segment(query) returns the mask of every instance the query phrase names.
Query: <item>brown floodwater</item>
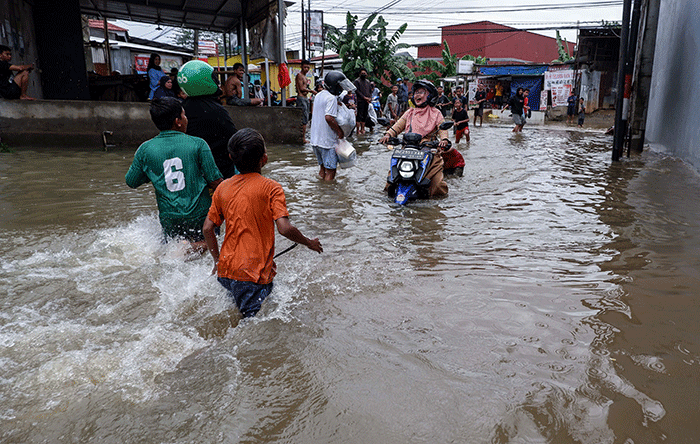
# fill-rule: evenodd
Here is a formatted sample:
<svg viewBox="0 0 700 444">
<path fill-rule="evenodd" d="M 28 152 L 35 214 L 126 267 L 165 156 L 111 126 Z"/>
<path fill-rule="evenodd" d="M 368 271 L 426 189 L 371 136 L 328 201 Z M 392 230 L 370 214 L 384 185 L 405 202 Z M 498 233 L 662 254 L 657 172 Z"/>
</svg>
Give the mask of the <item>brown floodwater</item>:
<svg viewBox="0 0 700 444">
<path fill-rule="evenodd" d="M 459 145 L 467 163 L 463 178 L 449 178 L 449 197 L 397 208 L 382 192 L 389 156 L 373 135 L 354 141 L 359 153 L 356 166 L 339 172 L 337 183 L 320 183 L 310 147 L 270 145 L 265 174 L 284 186 L 292 221 L 307 235 L 320 237 L 325 250 L 321 256 L 301 247 L 279 257 L 274 292 L 256 318 L 238 323 L 237 313 L 211 272 L 211 258 L 186 259 L 183 244 L 161 244 L 154 195 L 150 184 L 132 191 L 123 182 L 134 151 L 23 149 L 0 157 L 0 443 L 114 442 L 163 443 L 217 442 L 236 443 L 697 443 L 700 384 L 700 179 L 695 169 L 655 149 L 613 165 L 610 152 L 612 138 L 597 131 L 557 126 L 527 127 L 521 135 L 512 134 L 508 126 L 494 124 L 472 129 L 472 142 Z M 290 244 L 278 236 L 279 252 Z"/>
</svg>

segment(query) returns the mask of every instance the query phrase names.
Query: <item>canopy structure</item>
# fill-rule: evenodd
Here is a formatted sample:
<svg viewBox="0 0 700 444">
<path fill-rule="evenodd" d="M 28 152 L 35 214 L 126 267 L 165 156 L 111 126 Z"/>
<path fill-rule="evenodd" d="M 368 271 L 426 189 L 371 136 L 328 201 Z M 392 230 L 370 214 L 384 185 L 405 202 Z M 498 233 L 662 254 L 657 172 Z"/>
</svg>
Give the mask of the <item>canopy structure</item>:
<svg viewBox="0 0 700 444">
<path fill-rule="evenodd" d="M 548 65 L 496 65 L 494 66 L 479 66 L 479 73 L 483 76 L 542 76 L 548 69 Z"/>
<path fill-rule="evenodd" d="M 228 32 L 237 31 L 243 22 L 247 26 L 252 26 L 276 13 L 278 9 L 278 0 L 259 0 L 79 0 L 81 13 L 108 18 L 150 23 L 169 26 L 220 32 Z"/>
</svg>

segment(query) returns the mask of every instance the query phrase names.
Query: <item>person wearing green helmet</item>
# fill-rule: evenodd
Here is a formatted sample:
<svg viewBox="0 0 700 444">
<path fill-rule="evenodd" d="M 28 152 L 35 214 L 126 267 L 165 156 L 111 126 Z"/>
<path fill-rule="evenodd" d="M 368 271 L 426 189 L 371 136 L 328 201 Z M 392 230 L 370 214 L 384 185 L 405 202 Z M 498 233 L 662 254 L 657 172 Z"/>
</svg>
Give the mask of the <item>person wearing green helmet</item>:
<svg viewBox="0 0 700 444">
<path fill-rule="evenodd" d="M 210 148 L 217 166 L 225 179 L 231 177 L 237 173 L 235 167 L 228 154 L 227 145 L 230 138 L 237 130 L 228 112 L 219 102 L 218 98 L 221 94 L 212 66 L 200 60 L 192 60 L 183 65 L 178 73 L 177 80 L 181 88 L 188 95 L 182 104 L 188 117 L 189 123 L 187 129 L 187 134 L 205 139 Z"/>
</svg>

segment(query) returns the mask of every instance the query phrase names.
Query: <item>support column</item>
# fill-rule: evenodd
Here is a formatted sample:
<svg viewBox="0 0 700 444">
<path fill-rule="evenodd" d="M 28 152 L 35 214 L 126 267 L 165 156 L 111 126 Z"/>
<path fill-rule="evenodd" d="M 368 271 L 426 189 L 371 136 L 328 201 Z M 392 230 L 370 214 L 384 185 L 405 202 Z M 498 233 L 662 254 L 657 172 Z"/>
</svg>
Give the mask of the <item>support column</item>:
<svg viewBox="0 0 700 444">
<path fill-rule="evenodd" d="M 634 83 L 630 124 L 631 132 L 630 149 L 642 153 L 645 138 L 647 114 L 652 78 L 652 74 L 660 6 L 660 0 L 645 0 L 643 7 L 640 35 L 633 79 Z"/>
<path fill-rule="evenodd" d="M 612 161 L 619 161 L 623 151 L 624 139 L 626 134 L 627 120 L 627 116 L 625 112 L 625 77 L 627 61 L 627 56 L 632 0 L 624 0 L 622 22 L 620 48 L 618 62 L 616 108 L 614 137 L 612 155 Z"/>
<path fill-rule="evenodd" d="M 33 9 L 37 51 L 38 55 L 37 67 L 41 70 L 41 76 L 43 95 L 45 99 L 53 100 L 57 99 L 70 100 L 90 100 L 89 87 L 84 54 L 79 0 L 67 0 L 58 2 L 54 0 L 35 0 Z"/>
<path fill-rule="evenodd" d="M 286 63 L 285 38 L 284 32 L 285 28 L 284 26 L 285 12 L 285 5 L 284 0 L 278 0 L 278 23 L 279 45 L 279 57 L 278 66 L 281 66 L 282 63 Z M 281 102 L 281 106 L 286 107 L 286 92 L 284 88 L 280 88 Z"/>
<path fill-rule="evenodd" d="M 248 60 L 247 45 L 246 24 L 245 17 L 241 17 L 240 26 L 240 33 L 242 37 L 241 44 L 241 62 L 244 67 L 244 77 L 242 81 L 241 92 L 241 98 L 244 99 L 249 98 L 248 85 Z"/>
</svg>

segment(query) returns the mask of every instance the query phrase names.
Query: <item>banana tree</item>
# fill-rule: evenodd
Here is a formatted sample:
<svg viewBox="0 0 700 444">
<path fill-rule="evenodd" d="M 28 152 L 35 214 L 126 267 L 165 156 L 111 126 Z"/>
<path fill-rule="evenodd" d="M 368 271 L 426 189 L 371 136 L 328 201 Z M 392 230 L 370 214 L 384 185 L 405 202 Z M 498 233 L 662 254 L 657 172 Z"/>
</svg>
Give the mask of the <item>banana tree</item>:
<svg viewBox="0 0 700 444">
<path fill-rule="evenodd" d="M 387 30 L 388 23 L 381 16 L 377 17 L 376 13 L 369 16 L 362 25 L 358 27 L 359 16 L 353 15 L 347 12 L 345 32 L 331 25 L 326 25 L 326 44 L 329 49 L 337 52 L 342 61 L 341 70 L 352 80 L 361 68 L 367 69 L 370 78 L 379 84 L 384 78 L 392 83 L 399 77 L 414 78 L 413 73 L 401 57 L 396 56 L 397 51 L 411 46 L 398 41 L 407 28 L 407 24 L 401 25 L 389 38 Z"/>
<path fill-rule="evenodd" d="M 486 64 L 486 59 L 480 56 L 476 57 L 471 55 L 464 55 L 461 58 L 451 53 L 448 43 L 444 40 L 441 55 L 443 61 L 431 60 L 424 60 L 418 63 L 414 70 L 418 78 L 429 80 L 433 82 L 440 78 L 451 77 L 457 75 L 457 67 L 460 60 L 469 60 L 473 61 L 477 64 Z"/>
</svg>

